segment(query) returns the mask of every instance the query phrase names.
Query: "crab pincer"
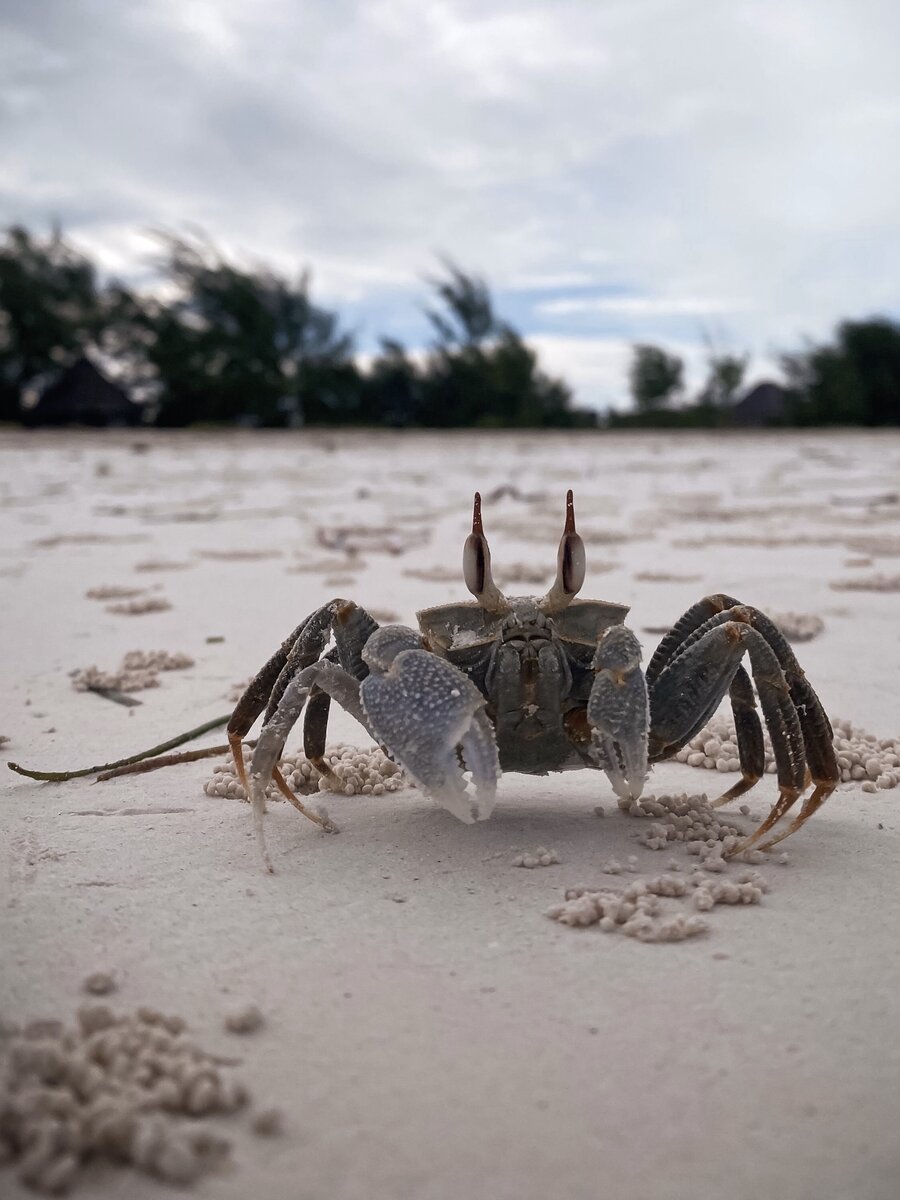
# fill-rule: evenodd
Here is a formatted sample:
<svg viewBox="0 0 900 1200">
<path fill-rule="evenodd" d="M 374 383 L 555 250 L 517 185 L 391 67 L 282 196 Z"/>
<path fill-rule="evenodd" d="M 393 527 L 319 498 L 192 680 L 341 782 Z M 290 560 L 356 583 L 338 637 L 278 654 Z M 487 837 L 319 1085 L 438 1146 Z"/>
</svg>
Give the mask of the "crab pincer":
<svg viewBox="0 0 900 1200">
<path fill-rule="evenodd" d="M 419 636 L 403 626 L 386 626 L 372 635 L 362 653 L 370 673 L 360 686 L 360 697 L 371 730 L 415 782 L 431 797 L 467 824 L 488 817 L 493 809 L 500 770 L 495 738 L 484 711 L 485 699 L 472 682 L 452 664 L 424 650 Z M 474 791 L 468 791 L 462 764 L 471 774 Z"/>
<path fill-rule="evenodd" d="M 601 635 L 593 660 L 594 678 L 587 707 L 588 720 L 591 730 L 593 755 L 606 773 L 617 796 L 623 799 L 636 799 L 641 795 L 648 772 L 648 734 L 650 719 L 647 684 L 640 667 L 641 655 L 640 645 L 634 634 L 624 625 L 614 625 Z"/>
</svg>

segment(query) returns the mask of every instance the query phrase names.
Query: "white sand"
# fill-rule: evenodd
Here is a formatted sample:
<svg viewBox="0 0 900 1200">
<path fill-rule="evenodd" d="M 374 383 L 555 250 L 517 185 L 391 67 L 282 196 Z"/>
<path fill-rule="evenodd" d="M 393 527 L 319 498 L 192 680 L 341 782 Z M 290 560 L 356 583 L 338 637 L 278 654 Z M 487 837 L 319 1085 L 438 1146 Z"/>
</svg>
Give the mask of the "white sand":
<svg viewBox="0 0 900 1200">
<path fill-rule="evenodd" d="M 846 783 L 802 832 L 784 844 L 792 863 L 763 868 L 772 888 L 758 906 L 716 906 L 707 935 L 674 945 L 653 945 L 554 923 L 542 914 L 571 887 L 625 886 L 637 875 L 603 876 L 601 865 L 637 854 L 639 872 L 659 874 L 678 850 L 650 851 L 635 840 L 643 825 L 620 814 L 605 776 L 506 777 L 491 821 L 466 827 L 412 790 L 379 797 L 326 797 L 341 835 L 327 837 L 285 804 L 271 805 L 266 830 L 277 874 L 262 874 L 245 803 L 204 795 L 210 762 L 110 782 L 39 785 L 4 773 L 0 818 L 6 863 L 0 879 L 0 1016 L 73 1018 L 81 980 L 95 970 L 113 973 L 122 1009 L 148 1004 L 184 1017 L 204 1047 L 237 1056 L 258 1107 L 283 1110 L 284 1133 L 263 1140 L 244 1122 L 220 1127 L 235 1142 L 234 1167 L 201 1183 L 202 1196 L 288 1200 L 597 1200 L 758 1200 L 895 1200 L 900 1191 L 900 789 L 868 794 Z M 900 735 L 900 596 L 889 590 L 832 590 L 830 583 L 897 575 L 900 437 L 879 434 L 701 437 L 286 435 L 0 435 L 0 596 L 3 642 L 0 730 L 4 757 L 51 769 L 97 762 L 141 749 L 230 708 L 227 698 L 309 609 L 339 593 L 412 622 L 417 607 L 466 596 L 463 585 L 420 577 L 459 563 L 473 492 L 509 484 L 546 498 L 485 503 L 485 525 L 496 565 L 554 566 L 566 486 L 572 486 L 589 560 L 585 594 L 626 603 L 649 655 L 658 638 L 642 628 L 666 626 L 705 592 L 722 589 L 771 611 L 817 614 L 826 630 L 796 650 L 828 710 L 883 737 Z M 111 672 L 132 648 L 189 653 L 197 665 L 167 675 L 131 709 L 73 689 L 69 672 L 92 665 Z M 107 1168 L 89 1176 L 79 1195 L 136 1200 L 161 1194 L 159 1183 Z M 669 763 L 655 770 L 648 791 L 694 792 L 726 786 L 735 778 Z M 84 593 L 98 587 L 140 587 L 172 604 L 166 611 L 118 615 Z M 245 1041 L 223 1032 L 225 1017 L 255 1003 L 265 1025 Z M 539 871 L 515 869 L 516 856 L 550 846 L 561 862 Z M 776 786 L 769 775 L 746 800 L 762 814 Z M 342 555 L 354 524 L 393 531 L 356 537 L 357 557 Z M 352 721 L 336 719 L 332 740 L 361 740 Z M 25 1194 L 4 1170 L 3 1195 Z"/>
</svg>

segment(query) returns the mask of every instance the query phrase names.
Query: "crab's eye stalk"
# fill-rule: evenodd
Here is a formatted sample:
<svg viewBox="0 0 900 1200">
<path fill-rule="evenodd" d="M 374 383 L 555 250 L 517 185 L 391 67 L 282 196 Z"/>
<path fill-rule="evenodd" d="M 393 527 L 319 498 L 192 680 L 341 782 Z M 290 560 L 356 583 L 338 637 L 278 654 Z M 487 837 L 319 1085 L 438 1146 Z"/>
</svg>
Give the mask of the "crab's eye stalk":
<svg viewBox="0 0 900 1200">
<path fill-rule="evenodd" d="M 491 559 L 489 547 L 482 527 L 480 494 L 476 492 L 474 497 L 473 528 L 465 543 L 463 559 L 463 567 L 466 586 L 486 611 L 496 613 L 506 612 L 510 606 L 493 581 L 491 571 Z"/>
<path fill-rule="evenodd" d="M 586 563 L 584 542 L 576 530 L 575 525 L 573 492 L 569 489 L 566 500 L 566 521 L 558 552 L 558 564 L 556 581 L 548 594 L 541 602 L 541 608 L 546 612 L 559 611 L 567 607 L 583 585 L 586 571 Z"/>
</svg>

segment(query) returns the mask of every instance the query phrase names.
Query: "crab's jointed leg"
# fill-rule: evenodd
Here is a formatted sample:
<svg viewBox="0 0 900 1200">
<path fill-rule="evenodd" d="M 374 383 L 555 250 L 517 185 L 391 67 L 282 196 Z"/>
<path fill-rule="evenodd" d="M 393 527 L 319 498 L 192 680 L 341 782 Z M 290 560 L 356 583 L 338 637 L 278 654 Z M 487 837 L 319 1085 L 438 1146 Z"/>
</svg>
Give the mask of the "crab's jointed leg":
<svg viewBox="0 0 900 1200">
<path fill-rule="evenodd" d="M 648 668 L 652 715 L 650 739 L 651 761 L 667 758 L 681 748 L 712 715 L 726 691 L 730 691 L 743 773 L 742 781 L 719 799 L 721 804 L 749 789 L 761 775 L 764 765 L 759 724 L 748 679 L 740 675 L 740 660 L 747 651 L 775 756 L 780 795 L 768 817 L 738 851 L 756 844 L 795 803 L 807 784 L 807 769 L 816 787 L 788 829 L 762 845 L 766 850 L 802 825 L 835 788 L 839 776 L 828 718 L 785 639 L 766 615 L 725 595 L 714 595 L 693 606 L 661 642 Z"/>
<path fill-rule="evenodd" d="M 738 666 L 729 688 L 729 693 L 735 729 L 742 778 L 713 802 L 713 807 L 721 806 L 742 795 L 753 787 L 762 777 L 765 771 L 765 748 L 762 727 L 757 710 L 756 700 L 750 678 L 743 666 Z"/>
<path fill-rule="evenodd" d="M 750 624 L 769 644 L 778 661 L 803 730 L 804 747 L 813 782 L 827 784 L 836 783 L 839 779 L 831 725 L 819 699 L 800 666 L 789 643 L 771 619 L 759 610 L 724 594 L 715 594 L 703 599 L 686 612 L 660 643 L 647 669 L 648 682 L 652 688 L 654 680 L 667 664 L 710 628 L 729 620 L 737 620 Z"/>
<path fill-rule="evenodd" d="M 227 733 L 239 778 L 246 791 L 247 783 L 244 770 L 241 743 L 257 718 L 265 710 L 265 721 L 269 719 L 276 709 L 289 682 L 298 672 L 315 663 L 322 655 L 333 632 L 337 646 L 326 658 L 339 661 L 346 671 L 357 679 L 362 679 L 368 671 L 361 657 L 361 650 L 369 634 L 377 628 L 377 623 L 364 609 L 345 599 L 335 599 L 309 615 L 289 636 L 250 682 L 237 704 L 227 727 Z M 315 716 L 321 720 L 321 706 Z"/>
<path fill-rule="evenodd" d="M 262 727 L 250 764 L 248 795 L 252 806 L 256 835 L 267 871 L 273 869 L 265 844 L 262 819 L 265 812 L 265 792 L 270 780 L 275 780 L 280 791 L 306 815 L 310 815 L 291 793 L 276 766 L 289 732 L 298 719 L 313 688 L 317 688 L 339 703 L 348 713 L 356 718 L 371 735 L 371 730 L 361 706 L 359 698 L 360 683 L 339 665 L 326 659 L 313 664 L 297 672 L 286 686 L 277 707 Z M 322 819 L 314 816 L 318 823 L 323 824 Z"/>
</svg>

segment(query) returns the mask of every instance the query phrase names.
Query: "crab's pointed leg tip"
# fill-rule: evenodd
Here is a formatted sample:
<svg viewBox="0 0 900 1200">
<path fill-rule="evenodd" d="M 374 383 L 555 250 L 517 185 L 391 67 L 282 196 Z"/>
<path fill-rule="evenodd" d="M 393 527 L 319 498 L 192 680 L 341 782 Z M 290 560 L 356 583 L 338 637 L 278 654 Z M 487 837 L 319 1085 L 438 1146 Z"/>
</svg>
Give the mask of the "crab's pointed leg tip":
<svg viewBox="0 0 900 1200">
<path fill-rule="evenodd" d="M 472 530 L 474 534 L 483 534 L 481 510 L 481 495 L 477 490 L 474 494 L 473 515 L 473 528 Z"/>
</svg>

